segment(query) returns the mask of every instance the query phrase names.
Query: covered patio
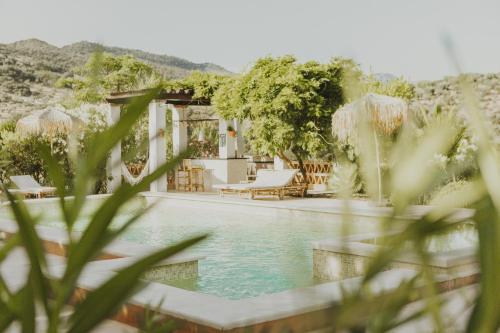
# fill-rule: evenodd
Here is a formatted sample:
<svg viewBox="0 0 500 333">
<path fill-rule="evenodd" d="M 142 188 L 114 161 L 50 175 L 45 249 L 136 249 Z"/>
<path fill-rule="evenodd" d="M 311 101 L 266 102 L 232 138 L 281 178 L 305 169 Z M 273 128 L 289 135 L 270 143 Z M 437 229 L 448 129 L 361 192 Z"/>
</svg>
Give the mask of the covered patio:
<svg viewBox="0 0 500 333">
<path fill-rule="evenodd" d="M 210 106 L 210 102 L 206 100 L 193 98 L 193 93 L 188 91 L 170 92 L 162 89 L 154 100 L 150 102 L 148 109 L 149 123 L 148 129 L 149 135 L 149 160 L 141 174 L 146 174 L 155 170 L 159 166 L 166 162 L 166 112 L 172 112 L 172 132 L 173 154 L 176 155 L 188 148 L 188 125 L 190 121 L 187 110 L 191 106 Z M 218 184 L 237 183 L 247 179 L 247 160 L 243 157 L 244 147 L 244 140 L 240 122 L 232 119 L 222 119 L 217 117 L 203 120 L 218 122 L 218 156 L 213 158 L 198 158 L 189 160 L 189 164 L 199 167 L 203 172 L 201 188 L 205 191 L 212 191 L 212 186 Z M 121 93 L 113 93 L 106 100 L 109 104 L 108 123 L 112 125 L 119 121 L 123 106 L 128 104 L 135 98 L 147 94 L 149 90 L 141 90 Z M 112 192 L 121 184 L 123 172 L 122 166 L 121 145 L 119 144 L 113 150 L 108 162 L 108 174 L 111 178 L 108 184 L 108 191 Z M 167 192 L 168 187 L 167 174 L 151 184 L 150 192 Z M 236 135 L 228 135 L 231 129 L 236 130 Z"/>
</svg>

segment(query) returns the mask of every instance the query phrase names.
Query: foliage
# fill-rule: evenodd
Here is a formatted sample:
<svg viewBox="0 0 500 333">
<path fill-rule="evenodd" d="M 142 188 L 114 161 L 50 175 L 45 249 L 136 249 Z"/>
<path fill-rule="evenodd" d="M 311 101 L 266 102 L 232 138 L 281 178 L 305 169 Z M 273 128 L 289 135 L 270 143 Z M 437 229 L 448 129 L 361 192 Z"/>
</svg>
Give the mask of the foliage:
<svg viewBox="0 0 500 333">
<path fill-rule="evenodd" d="M 402 98 L 408 102 L 412 100 L 415 96 L 415 89 L 414 85 L 410 83 L 403 78 L 396 78 L 386 82 L 379 81 L 372 75 L 368 75 L 364 80 L 364 85 L 363 90 L 367 93 L 373 93 L 395 97 Z"/>
<path fill-rule="evenodd" d="M 184 78 L 179 80 L 167 81 L 164 85 L 167 90 L 171 90 L 175 91 L 182 90 L 187 90 L 195 92 L 193 96 L 195 98 L 211 100 L 215 93 L 224 82 L 230 78 L 230 77 L 218 74 L 206 72 L 197 71 L 193 71 L 191 74 Z"/>
<path fill-rule="evenodd" d="M 127 134 L 124 138 L 121 143 L 121 152 L 125 163 L 145 163 L 149 156 L 147 144 L 149 140 L 148 118 L 147 114 L 143 114 L 134 126 L 131 132 Z"/>
<path fill-rule="evenodd" d="M 46 136 L 34 136 L 22 137 L 12 132 L 3 132 L 2 147 L 4 157 L 9 163 L 6 168 L 3 168 L 0 174 L 0 179 L 2 183 L 9 183 L 8 177 L 12 175 L 21 175 L 28 174 L 33 176 L 38 181 L 43 184 L 49 184 L 47 170 L 39 153 L 37 148 L 39 144 L 44 144 L 50 146 L 52 140 L 53 148 L 53 155 L 58 158 L 58 163 L 63 166 L 66 177 L 72 177 L 72 166 L 67 156 L 67 142 L 65 136 L 60 135 L 53 139 Z"/>
<path fill-rule="evenodd" d="M 488 128 L 468 85 L 463 83 L 465 106 L 470 114 L 467 129 L 476 139 L 477 151 L 473 158 L 478 167 L 478 173 L 469 181 L 449 185 L 436 204 L 418 217 L 400 218 L 411 211 L 411 205 L 419 197 L 433 190 L 442 180 L 443 171 L 451 172 L 453 168 L 449 163 L 442 166 L 430 162 L 435 155 L 448 156 L 456 149 L 457 138 L 463 131 L 450 123 L 434 117 L 420 133 L 407 126 L 387 153 L 391 167 L 385 175 L 385 184 L 389 187 L 393 200 L 393 210 L 390 216 L 383 218 L 383 232 L 390 236 L 380 238 L 379 248 L 366 268 L 359 285 L 344 291 L 343 303 L 336 310 L 333 331 L 359 331 L 382 332 L 398 329 L 404 331 L 406 325 L 425 316 L 430 320 L 430 331 L 443 332 L 457 318 L 445 318 L 446 310 L 442 311 L 436 274 L 432 269 L 430 263 L 432 256 L 426 245 L 431 237 L 444 234 L 470 222 L 470 216 L 457 214 L 455 207 L 463 202 L 475 209 L 473 219 L 479 238 L 477 253 L 480 269 L 478 296 L 471 305 L 474 311 L 463 315 L 468 317 L 466 332 L 496 332 L 500 325 L 500 304 L 498 280 L 500 276 L 500 193 L 497 186 L 500 182 L 500 156 L 492 141 L 493 134 Z M 374 293 L 372 287 L 375 282 L 384 279 L 383 272 L 391 268 L 392 262 L 405 253 L 411 253 L 421 265 L 414 277 L 402 281 L 396 288 Z M 360 150 L 361 169 L 370 194 L 377 186 L 373 171 L 374 167 L 374 140 L 367 131 L 362 131 L 364 145 Z M 422 298 L 424 307 L 411 310 L 404 306 L 418 298 Z M 342 193 L 347 197 L 353 192 L 346 188 Z M 394 230 L 401 231 L 394 235 Z"/>
<path fill-rule="evenodd" d="M 106 53 L 97 52 L 92 54 L 85 65 L 75 70 L 75 76 L 64 78 L 58 81 L 58 86 L 72 88 L 75 94 L 76 99 L 83 102 L 97 103 L 102 101 L 112 92 L 121 92 L 154 87 L 161 83 L 162 79 L 160 75 L 149 65 L 129 55 L 120 56 L 116 56 Z"/>
<path fill-rule="evenodd" d="M 439 206 L 440 205 L 451 197 L 457 197 L 457 194 L 459 194 L 470 187 L 470 181 L 462 180 L 452 181 L 441 187 L 436 191 L 432 194 L 431 199 L 429 203 L 431 205 L 435 205 Z M 455 202 L 456 207 L 469 207 L 473 202 L 459 202 Z"/>
<path fill-rule="evenodd" d="M 49 137 L 45 135 L 39 135 L 21 136 L 15 132 L 15 126 L 6 126 L 0 132 L 0 152 L 6 165 L 0 170 L 0 182 L 6 184 L 10 183 L 9 177 L 13 175 L 22 175 L 26 174 L 31 175 L 40 183 L 46 185 L 54 185 L 49 177 L 47 168 L 39 151 L 38 147 L 41 145 L 47 145 L 52 147 L 51 152 L 52 156 L 57 159 L 58 165 L 62 168 L 64 176 L 67 182 L 74 177 L 76 167 L 72 161 L 71 154 L 85 154 L 89 152 L 91 140 L 98 134 L 102 132 L 108 127 L 103 115 L 91 110 L 90 110 L 86 126 L 83 129 L 77 136 L 60 134 L 55 137 Z M 106 167 L 105 163 L 98 166 L 96 172 L 97 176 L 97 180 L 93 189 L 93 193 L 102 193 L 106 192 Z"/>
<path fill-rule="evenodd" d="M 57 189 L 59 197 L 59 209 L 67 230 L 67 264 L 60 276 L 49 273 L 46 253 L 36 228 L 37 218 L 30 213 L 27 205 L 7 192 L 18 231 L 1 246 L 0 262 L 6 258 L 12 250 L 20 247 L 24 250 L 30 263 L 27 281 L 22 283 L 19 289 L 10 290 L 1 277 L 0 290 L 2 296 L 0 300 L 0 330 L 5 330 L 14 323 L 18 323 L 24 332 L 35 332 L 36 315 L 42 313 L 47 317 L 47 332 L 89 332 L 104 320 L 115 313 L 120 307 L 140 286 L 140 279 L 144 271 L 157 263 L 202 240 L 205 236 L 199 236 L 159 250 L 142 258 L 108 278 L 105 282 L 95 289 L 87 292 L 83 300 L 76 298 L 77 282 L 85 267 L 100 254 L 103 249 L 120 235 L 145 212 L 141 210 L 117 230 L 110 227 L 120 208 L 124 206 L 140 192 L 148 189 L 151 183 L 176 165 L 186 155 L 181 155 L 162 165 L 136 185 L 124 184 L 105 200 L 92 215 L 89 222 L 78 239 L 72 236 L 73 226 L 80 216 L 86 201 L 88 192 L 98 175 L 99 165 L 104 164 L 110 151 L 132 127 L 157 92 L 156 89 L 146 97 L 137 99 L 116 125 L 101 132 L 89 139 L 89 148 L 86 153 L 73 155 L 74 164 L 78 166 L 75 176 L 69 180 L 64 177 L 64 170 L 45 144 L 40 146 L 38 152 L 43 158 L 47 172 Z M 74 299 L 78 300 L 71 315 L 66 319 L 63 315 L 67 303 Z"/>
<path fill-rule="evenodd" d="M 189 147 L 191 152 L 190 158 L 213 158 L 217 157 L 218 153 L 218 147 L 213 144 L 212 142 L 208 141 L 201 142 L 199 141 L 194 141 L 194 140 L 189 143 Z"/>
<path fill-rule="evenodd" d="M 451 126 L 457 133 L 452 146 L 446 154 L 435 154 L 429 162 L 436 165 L 442 170 L 442 182 L 435 187 L 443 186 L 446 183 L 470 179 L 476 176 L 478 172 L 477 157 L 478 148 L 477 143 L 477 137 L 468 129 L 464 120 L 457 117 L 456 112 L 443 112 L 439 106 L 434 109 L 429 111 L 421 110 L 414 116 L 413 129 L 418 137 L 423 138 L 426 129 L 433 124 L 438 127 L 442 125 Z"/>
<path fill-rule="evenodd" d="M 320 153 L 325 148 L 325 138 L 330 137 L 331 116 L 335 109 L 345 101 L 342 93 L 344 60 L 336 59 L 327 64 L 320 64 L 316 62 L 308 62 L 300 65 L 293 56 L 286 56 L 279 58 L 266 57 L 258 60 L 249 72 L 237 78 L 228 79 L 217 91 L 213 99 L 217 112 L 225 119 L 247 119 L 251 121 L 250 127 L 245 134 L 254 152 L 258 154 L 277 156 L 287 160 L 285 153 L 289 151 L 293 153 L 299 162 L 304 174 L 303 161 Z"/>
<path fill-rule="evenodd" d="M 16 124 L 16 120 L 14 119 L 9 119 L 9 120 L 2 122 L 0 122 L 0 136 L 2 132 L 11 132 L 15 131 Z M 1 135 L 0 137 L 0 141 L 2 139 Z"/>
<path fill-rule="evenodd" d="M 188 127 L 188 131 L 190 134 L 189 146 L 190 148 L 192 158 L 212 158 L 218 156 L 218 128 L 215 123 L 211 122 L 194 122 Z M 200 141 L 200 133 L 203 137 L 204 140 Z"/>
<path fill-rule="evenodd" d="M 328 187 L 332 190 L 337 194 L 341 196 L 345 193 L 342 192 L 348 189 L 351 193 L 359 193 L 363 191 L 363 186 L 362 181 L 360 177 L 360 172 L 357 164 L 347 161 L 343 161 L 336 164 L 329 181 Z"/>
</svg>

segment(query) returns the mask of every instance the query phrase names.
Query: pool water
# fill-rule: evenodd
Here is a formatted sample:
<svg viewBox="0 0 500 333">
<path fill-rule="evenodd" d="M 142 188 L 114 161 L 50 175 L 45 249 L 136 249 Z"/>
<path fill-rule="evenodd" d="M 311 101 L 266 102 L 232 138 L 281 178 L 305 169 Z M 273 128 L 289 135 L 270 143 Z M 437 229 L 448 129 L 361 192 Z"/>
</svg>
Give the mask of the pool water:
<svg viewBox="0 0 500 333">
<path fill-rule="evenodd" d="M 246 205 L 217 203 L 167 198 L 163 199 L 134 224 L 129 229 L 121 238 L 128 241 L 156 246 L 166 246 L 202 233 L 210 233 L 209 238 L 187 250 L 187 254 L 199 255 L 207 257 L 199 261 L 199 278 L 192 280 L 166 282 L 174 286 L 231 299 L 240 299 L 312 285 L 319 282 L 314 280 L 312 260 L 312 241 L 341 237 L 350 234 L 376 232 L 379 224 L 375 221 L 350 221 L 346 223 L 334 215 Z M 466 227 L 465 231 L 442 236 L 430 241 L 429 249 L 434 252 L 440 252 L 468 246 L 476 240 L 475 232 Z M 42 224 L 50 226 L 63 227 L 55 205 L 50 209 L 46 203 L 31 206 L 32 210 L 44 213 Z M 112 226 L 117 227 L 124 223 L 136 210 L 147 206 L 146 198 L 143 198 L 129 204 L 121 213 Z M 87 217 L 102 201 L 91 199 L 86 208 Z M 75 230 L 82 230 L 89 218 L 83 218 L 75 225 Z M 0 217 L 6 214 L 0 211 Z"/>
<path fill-rule="evenodd" d="M 156 205 L 131 227 L 121 238 L 128 241 L 157 246 L 166 246 L 200 233 L 210 233 L 209 238 L 187 250 L 189 254 L 206 256 L 199 263 L 199 277 L 193 281 L 169 281 L 171 285 L 232 299 L 239 299 L 311 285 L 315 284 L 312 271 L 312 241 L 341 236 L 345 232 L 355 233 L 375 231 L 376 223 L 349 223 L 349 230 L 345 230 L 345 224 L 331 215 L 252 206 L 173 199 L 162 199 L 160 204 Z M 62 223 L 53 213 L 47 217 L 47 213 L 55 210 L 45 208 L 39 210 L 45 212 L 43 225 L 62 227 Z M 117 227 L 126 221 L 138 205 L 135 203 L 118 217 L 113 226 Z M 86 219 L 82 219 L 74 228 L 80 230 L 84 227 Z"/>
<path fill-rule="evenodd" d="M 312 241 L 343 235 L 342 223 L 331 216 L 285 210 L 184 200 L 165 200 L 148 213 L 123 236 L 124 240 L 152 245 L 167 245 L 200 233 L 209 233 L 210 237 L 202 243 L 193 247 L 189 252 L 207 257 L 199 262 L 199 278 L 194 281 L 180 281 L 168 283 L 176 286 L 233 299 L 240 299 L 314 284 L 312 269 Z M 350 227 L 352 232 L 365 232 L 375 230 L 375 223 L 354 224 Z"/>
</svg>

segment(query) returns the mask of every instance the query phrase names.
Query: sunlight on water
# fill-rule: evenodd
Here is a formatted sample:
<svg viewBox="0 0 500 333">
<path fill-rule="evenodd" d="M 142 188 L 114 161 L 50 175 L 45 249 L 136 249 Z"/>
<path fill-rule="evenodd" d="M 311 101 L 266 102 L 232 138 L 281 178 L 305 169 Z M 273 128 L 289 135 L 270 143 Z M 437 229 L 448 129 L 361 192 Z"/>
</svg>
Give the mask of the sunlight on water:
<svg viewBox="0 0 500 333">
<path fill-rule="evenodd" d="M 249 206 L 169 199 L 162 201 L 132 226 L 122 239 L 138 243 L 159 246 L 169 245 L 193 235 L 210 232 L 210 238 L 194 247 L 187 250 L 189 254 L 206 256 L 199 263 L 199 279 L 186 281 L 170 281 L 169 284 L 183 288 L 233 299 L 239 299 L 301 287 L 309 286 L 315 283 L 312 273 L 312 242 L 342 236 L 342 222 L 333 215 Z M 442 236 L 429 242 L 430 251 L 443 251 L 469 244 L 476 234 L 468 229 L 465 233 L 461 232 Z M 30 207 L 35 211 L 44 212 L 44 225 L 63 227 L 56 209 L 51 209 L 44 205 Z M 128 205 L 114 223 L 115 228 L 126 221 L 137 208 L 146 205 L 144 201 L 138 201 Z M 373 222 L 351 222 L 350 233 L 363 233 L 376 231 L 377 223 Z M 95 200 L 86 207 L 87 214 L 93 211 L 101 201 Z M 89 219 L 83 217 L 76 226 L 75 230 L 81 230 Z"/>
</svg>

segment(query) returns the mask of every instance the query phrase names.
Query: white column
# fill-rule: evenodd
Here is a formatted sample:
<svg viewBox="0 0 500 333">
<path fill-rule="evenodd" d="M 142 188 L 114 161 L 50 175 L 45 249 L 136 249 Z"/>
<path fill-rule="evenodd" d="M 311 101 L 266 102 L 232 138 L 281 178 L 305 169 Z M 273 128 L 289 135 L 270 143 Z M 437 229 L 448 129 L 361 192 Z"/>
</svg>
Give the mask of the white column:
<svg viewBox="0 0 500 333">
<path fill-rule="evenodd" d="M 235 156 L 235 142 L 236 138 L 230 136 L 228 132 L 228 126 L 234 127 L 233 121 L 223 120 L 225 119 L 220 119 L 219 122 L 219 158 L 223 159 L 234 158 Z"/>
<path fill-rule="evenodd" d="M 187 122 L 184 121 L 187 119 L 187 108 L 182 106 L 177 106 L 169 105 L 169 107 L 172 111 L 172 121 L 173 131 L 172 129 L 173 154 L 177 155 L 181 152 L 187 149 L 188 140 L 187 129 Z"/>
<path fill-rule="evenodd" d="M 241 122 L 237 120 L 234 120 L 235 128 L 237 132 L 236 143 L 237 157 L 244 157 L 244 152 L 245 142 L 243 134 L 243 127 Z"/>
<path fill-rule="evenodd" d="M 121 142 L 119 142 L 112 150 L 107 162 L 107 173 L 108 179 L 110 178 L 112 179 L 108 180 L 107 189 L 108 193 L 114 192 L 121 184 Z M 120 105 L 114 104 L 109 104 L 109 108 L 107 120 L 109 126 L 112 126 L 118 122 L 120 118 L 121 109 Z"/>
<path fill-rule="evenodd" d="M 166 142 L 165 138 L 166 120 L 166 107 L 157 101 L 152 101 L 149 105 L 149 172 L 151 173 L 166 162 Z M 164 174 L 150 185 L 150 192 L 167 192 L 167 175 Z"/>
</svg>

